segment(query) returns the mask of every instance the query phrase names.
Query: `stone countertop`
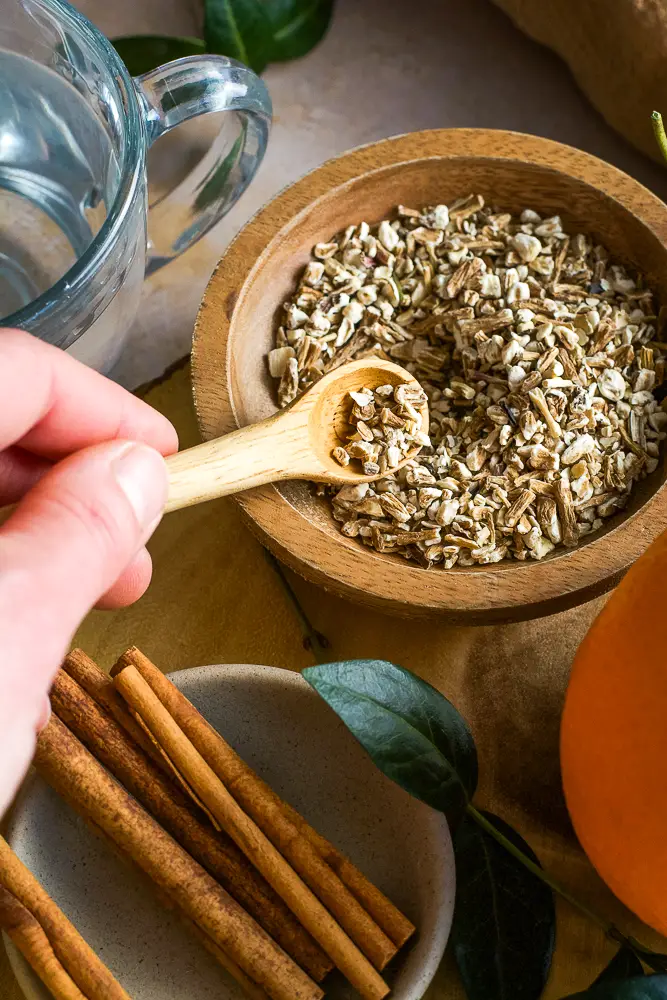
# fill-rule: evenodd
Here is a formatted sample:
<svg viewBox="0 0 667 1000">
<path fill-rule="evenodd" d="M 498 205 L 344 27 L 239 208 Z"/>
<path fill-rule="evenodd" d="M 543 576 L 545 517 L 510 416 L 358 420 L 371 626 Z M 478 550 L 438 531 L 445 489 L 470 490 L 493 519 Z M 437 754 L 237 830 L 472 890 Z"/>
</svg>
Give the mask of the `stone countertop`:
<svg viewBox="0 0 667 1000">
<path fill-rule="evenodd" d="M 130 388 L 161 375 L 170 364 L 188 352 L 196 310 L 211 271 L 227 244 L 245 221 L 282 188 L 324 160 L 354 146 L 392 135 L 427 128 L 463 126 L 504 128 L 534 133 L 585 149 L 624 170 L 667 199 L 667 172 L 634 150 L 605 124 L 579 91 L 566 66 L 549 51 L 525 38 L 490 0 L 424 0 L 411 8 L 401 0 L 338 0 L 333 25 L 324 42 L 303 60 L 270 66 L 264 76 L 274 101 L 275 119 L 268 152 L 257 177 L 239 203 L 205 240 L 146 282 L 142 304 L 126 351 L 113 375 Z M 202 9 L 198 0 L 78 0 L 78 7 L 109 36 L 140 32 L 197 34 Z M 162 141 L 181 151 L 168 159 L 181 161 L 203 147 L 207 130 L 204 124 L 184 127 Z"/>
</svg>

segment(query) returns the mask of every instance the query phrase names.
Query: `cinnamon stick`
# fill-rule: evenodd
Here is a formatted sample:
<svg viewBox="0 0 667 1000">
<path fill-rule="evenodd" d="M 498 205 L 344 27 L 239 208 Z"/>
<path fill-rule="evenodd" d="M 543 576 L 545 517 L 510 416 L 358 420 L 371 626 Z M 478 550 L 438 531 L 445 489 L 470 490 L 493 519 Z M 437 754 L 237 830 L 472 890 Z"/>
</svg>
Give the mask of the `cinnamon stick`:
<svg viewBox="0 0 667 1000">
<path fill-rule="evenodd" d="M 226 953 L 222 951 L 200 927 L 190 921 L 186 921 L 190 929 L 195 935 L 203 946 L 218 962 L 241 986 L 248 1000 L 268 1000 L 266 992 L 256 983 L 247 976 L 229 957 Z"/>
<path fill-rule="evenodd" d="M 159 767 L 181 787 L 185 794 L 192 798 L 209 819 L 217 831 L 221 830 L 216 820 L 209 813 L 193 791 L 182 778 L 158 745 L 139 721 L 134 718 L 115 689 L 112 681 L 83 650 L 75 648 L 66 657 L 62 666 L 65 672 L 70 676 L 101 705 Z"/>
<path fill-rule="evenodd" d="M 101 829 L 131 861 L 141 868 L 172 901 L 211 938 L 216 945 L 274 1000 L 321 1000 L 323 992 L 275 943 L 236 902 L 125 790 L 86 749 L 56 716 L 53 716 L 38 738 L 34 763 L 37 770 L 53 788 L 87 819 Z"/>
<path fill-rule="evenodd" d="M 382 1000 L 389 992 L 389 988 L 370 963 L 327 910 L 252 819 L 246 814 L 180 728 L 135 667 L 127 666 L 115 678 L 116 687 L 131 707 L 141 718 L 179 770 L 218 819 L 221 825 L 279 894 L 358 992 L 368 1000 Z"/>
<path fill-rule="evenodd" d="M 293 822 L 286 814 L 279 799 L 266 795 L 253 774 L 238 766 L 240 759 L 232 750 L 230 754 L 219 753 L 217 734 L 206 724 L 206 735 L 213 734 L 200 752 L 232 795 L 335 918 L 351 939 L 368 958 L 377 969 L 383 969 L 397 952 L 397 948 Z M 171 683 L 160 674 L 160 687 Z"/>
<path fill-rule="evenodd" d="M 19 859 L 5 839 L 0 836 L 0 881 L 16 900 L 31 913 L 43 930 L 51 944 L 57 959 L 89 1000 L 129 1000 L 128 995 L 109 970 L 90 947 L 27 867 Z"/>
<path fill-rule="evenodd" d="M 210 725 L 175 685 L 135 646 L 122 655 L 112 669 L 112 677 L 129 664 L 135 667 L 188 737 L 233 795 L 283 853 L 295 827 L 327 864 L 397 948 L 402 947 L 415 932 L 415 927 L 388 898 L 363 875 L 346 856 L 307 823 L 296 810 L 278 796 Z M 293 865 L 313 889 L 317 890 L 294 858 L 290 858 Z M 344 926 L 340 911 L 321 897 Z M 283 813 L 291 827 L 279 822 L 279 810 Z M 347 895 L 340 895 L 343 905 L 349 902 Z"/>
<path fill-rule="evenodd" d="M 0 883 L 0 928 L 4 930 L 51 993 L 56 1000 L 88 1000 L 59 961 L 47 936 L 37 919 L 31 913 L 4 885 Z"/>
<path fill-rule="evenodd" d="M 250 863 L 243 853 L 225 833 L 216 833 L 203 819 L 189 800 L 130 738 L 66 672 L 60 670 L 51 689 L 51 703 L 56 714 L 83 743 L 148 811 L 274 939 L 292 958 L 314 978 L 319 981 L 332 969 L 332 963 L 299 923 L 284 902 Z M 90 676 L 100 669 L 91 661 L 86 667 Z M 124 702 L 114 690 L 125 712 Z"/>
<path fill-rule="evenodd" d="M 188 933 L 195 937 L 203 946 L 242 988 L 248 1000 L 270 1000 L 263 989 L 247 976 L 239 966 L 213 942 L 209 936 L 181 910 L 175 908 L 171 898 L 158 884 L 152 883 L 151 887 L 157 900 L 168 910 L 174 913 Z M 145 878 L 143 871 L 128 855 L 123 853 L 114 841 L 88 818 L 86 824 L 91 832 L 100 840 L 115 857 L 129 869 L 138 873 L 140 877 Z"/>
<path fill-rule="evenodd" d="M 406 916 L 340 851 L 306 821 L 291 805 L 282 800 L 282 805 L 286 814 L 324 859 L 361 904 L 399 949 L 405 945 L 415 932 L 416 928 Z M 278 798 L 270 787 L 257 777 L 265 792 Z"/>
<path fill-rule="evenodd" d="M 61 668 L 131 736 L 134 742 L 159 766 L 163 766 L 159 751 L 155 744 L 132 716 L 123 700 L 115 689 L 113 681 L 83 650 L 75 648 L 66 656 Z"/>
</svg>

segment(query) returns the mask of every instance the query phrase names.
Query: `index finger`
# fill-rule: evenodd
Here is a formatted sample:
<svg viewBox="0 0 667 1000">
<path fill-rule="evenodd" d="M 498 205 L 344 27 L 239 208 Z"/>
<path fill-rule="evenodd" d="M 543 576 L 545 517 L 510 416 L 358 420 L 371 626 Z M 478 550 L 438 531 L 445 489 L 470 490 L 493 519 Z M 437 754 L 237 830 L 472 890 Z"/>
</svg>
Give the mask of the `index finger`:
<svg viewBox="0 0 667 1000">
<path fill-rule="evenodd" d="M 59 349 L 45 343 L 22 331 L 0 328 L 0 451 L 16 443 L 26 450 L 51 459 L 57 459 L 86 447 L 117 438 L 141 441 L 166 455 L 178 449 L 177 433 L 168 420 L 147 404 L 113 382 L 77 361 Z"/>
</svg>

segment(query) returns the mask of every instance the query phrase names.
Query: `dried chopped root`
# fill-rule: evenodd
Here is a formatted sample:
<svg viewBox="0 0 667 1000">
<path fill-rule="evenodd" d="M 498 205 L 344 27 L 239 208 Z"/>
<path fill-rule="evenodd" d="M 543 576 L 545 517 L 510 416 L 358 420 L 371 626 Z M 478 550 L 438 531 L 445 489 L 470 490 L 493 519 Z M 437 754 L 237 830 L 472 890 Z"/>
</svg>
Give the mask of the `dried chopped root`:
<svg viewBox="0 0 667 1000">
<path fill-rule="evenodd" d="M 452 204 L 419 210 L 399 205 L 396 218 L 372 226 L 363 222 L 315 248 L 294 295 L 286 304 L 268 365 L 277 381 L 280 406 L 288 404 L 326 372 L 349 360 L 372 356 L 390 358 L 415 375 L 428 397 L 430 443 L 398 472 L 391 471 L 398 453 L 410 443 L 396 399 L 384 408 L 375 390 L 366 417 L 356 400 L 353 437 L 335 450 L 340 464 L 359 461 L 377 481 L 330 491 L 333 513 L 343 532 L 382 552 L 395 552 L 426 567 L 486 564 L 509 558 L 538 560 L 560 547 L 572 547 L 625 507 L 634 484 L 657 468 L 667 417 L 653 392 L 664 382 L 667 344 L 655 339 L 658 321 L 652 293 L 640 275 L 632 277 L 584 234 L 566 235 L 558 216 L 546 219 L 527 208 L 519 218 L 487 207 L 479 194 Z"/>
<path fill-rule="evenodd" d="M 420 411 L 427 399 L 425 392 L 417 386 L 401 385 L 395 387 L 387 383 L 375 389 L 363 388 L 359 391 L 349 393 L 351 431 L 346 442 L 333 450 L 332 455 L 341 466 L 346 467 L 353 461 L 359 462 L 364 475 L 377 477 L 390 474 L 413 449 L 430 446 L 429 436 L 422 429 L 422 416 Z"/>
</svg>

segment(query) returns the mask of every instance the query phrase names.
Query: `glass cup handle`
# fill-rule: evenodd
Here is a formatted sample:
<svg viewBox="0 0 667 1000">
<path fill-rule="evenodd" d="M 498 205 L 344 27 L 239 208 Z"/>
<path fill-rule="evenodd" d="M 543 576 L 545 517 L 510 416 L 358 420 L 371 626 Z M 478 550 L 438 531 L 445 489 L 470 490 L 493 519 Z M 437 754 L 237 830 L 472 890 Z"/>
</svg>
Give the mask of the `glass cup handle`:
<svg viewBox="0 0 667 1000">
<path fill-rule="evenodd" d="M 182 122 L 210 112 L 231 111 L 238 120 L 238 130 L 230 142 L 228 130 L 224 126 L 204 157 L 177 187 L 151 206 L 149 213 L 149 251 L 146 272 L 150 274 L 189 248 L 229 211 L 253 178 L 265 153 L 271 121 L 272 105 L 266 86 L 250 69 L 232 59 L 222 56 L 208 55 L 187 57 L 171 62 L 133 79 L 144 116 L 148 146 Z"/>
</svg>

